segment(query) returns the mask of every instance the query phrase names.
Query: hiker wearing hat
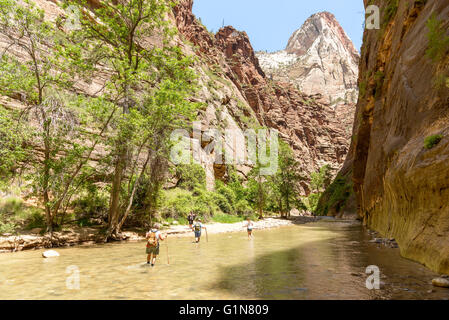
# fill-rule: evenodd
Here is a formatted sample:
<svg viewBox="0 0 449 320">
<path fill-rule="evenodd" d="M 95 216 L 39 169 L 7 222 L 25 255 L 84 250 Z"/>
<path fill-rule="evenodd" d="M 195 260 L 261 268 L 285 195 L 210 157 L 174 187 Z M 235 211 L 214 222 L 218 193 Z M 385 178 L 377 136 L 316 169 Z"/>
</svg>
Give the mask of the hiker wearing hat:
<svg viewBox="0 0 449 320">
<path fill-rule="evenodd" d="M 196 215 L 191 211 L 188 216 L 187 218 L 189 225 L 189 227 L 192 231 L 193 229 L 193 224 L 196 217 Z"/>
<path fill-rule="evenodd" d="M 201 230 L 204 229 L 205 229 L 207 233 L 207 231 L 206 227 L 202 225 L 201 220 L 202 219 L 198 218 L 193 226 L 193 230 L 195 234 L 195 239 L 196 243 L 198 243 L 200 242 L 201 234 Z"/>
<path fill-rule="evenodd" d="M 159 230 L 161 226 L 159 223 L 155 223 L 150 231 L 146 233 L 147 244 L 146 247 L 147 260 L 147 264 L 151 264 L 151 266 L 154 266 L 156 259 L 159 254 L 159 241 L 163 241 L 167 238 L 167 234 L 163 235 L 162 234 Z"/>
</svg>

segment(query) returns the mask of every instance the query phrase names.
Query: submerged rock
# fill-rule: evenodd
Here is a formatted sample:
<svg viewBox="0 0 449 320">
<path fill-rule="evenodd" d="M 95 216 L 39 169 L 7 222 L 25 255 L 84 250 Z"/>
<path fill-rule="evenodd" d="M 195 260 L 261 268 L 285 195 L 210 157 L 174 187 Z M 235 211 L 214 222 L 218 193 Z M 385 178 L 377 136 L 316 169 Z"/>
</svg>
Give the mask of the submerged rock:
<svg viewBox="0 0 449 320">
<path fill-rule="evenodd" d="M 59 253 L 53 250 L 50 250 L 43 252 L 42 255 L 44 258 L 59 257 L 60 255 Z"/>
<path fill-rule="evenodd" d="M 440 287 L 449 288 L 449 279 L 447 278 L 436 278 L 432 280 L 432 284 L 435 286 Z"/>
<path fill-rule="evenodd" d="M 371 243 L 376 243 L 381 244 L 385 246 L 387 246 L 391 248 L 397 248 L 399 247 L 397 243 L 394 238 L 375 238 L 369 241 Z"/>
</svg>

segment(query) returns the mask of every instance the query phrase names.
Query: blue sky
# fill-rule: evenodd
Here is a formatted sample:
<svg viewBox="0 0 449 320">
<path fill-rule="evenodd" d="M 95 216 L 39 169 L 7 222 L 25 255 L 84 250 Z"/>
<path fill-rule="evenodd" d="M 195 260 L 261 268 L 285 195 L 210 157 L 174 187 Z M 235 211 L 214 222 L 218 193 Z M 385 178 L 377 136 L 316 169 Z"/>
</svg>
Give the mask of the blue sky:
<svg viewBox="0 0 449 320">
<path fill-rule="evenodd" d="M 255 50 L 266 50 L 270 52 L 284 49 L 291 34 L 300 27 L 309 16 L 320 11 L 328 11 L 334 14 L 358 50 L 361 46 L 363 33 L 364 8 L 362 0 L 194 0 L 193 12 L 210 31 L 217 32 L 222 26 L 224 20 L 224 25 L 231 25 L 241 31 L 246 31 Z"/>
</svg>

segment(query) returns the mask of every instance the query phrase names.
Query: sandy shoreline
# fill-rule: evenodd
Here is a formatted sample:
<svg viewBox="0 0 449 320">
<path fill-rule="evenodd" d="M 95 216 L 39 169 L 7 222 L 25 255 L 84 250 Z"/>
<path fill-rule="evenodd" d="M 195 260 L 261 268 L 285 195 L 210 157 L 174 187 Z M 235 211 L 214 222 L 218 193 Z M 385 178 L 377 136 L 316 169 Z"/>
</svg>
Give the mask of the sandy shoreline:
<svg viewBox="0 0 449 320">
<path fill-rule="evenodd" d="M 84 227 L 67 231 L 58 232 L 54 232 L 51 239 L 49 235 L 29 234 L 5 236 L 0 236 L 0 253 L 47 248 L 65 247 L 79 245 L 90 245 L 103 242 L 102 236 L 98 233 L 99 229 L 95 228 Z M 254 230 L 258 230 L 314 222 L 321 219 L 320 217 L 310 217 L 294 216 L 287 219 L 275 218 L 271 217 L 255 222 L 254 223 Z M 231 224 L 223 223 L 206 223 L 207 230 L 208 234 L 213 234 L 245 231 L 246 222 L 245 221 Z M 192 236 L 192 232 L 187 225 L 173 225 L 161 231 L 171 236 L 180 237 Z M 122 232 L 125 237 L 123 241 L 141 241 L 145 239 L 144 231 L 128 231 Z"/>
</svg>

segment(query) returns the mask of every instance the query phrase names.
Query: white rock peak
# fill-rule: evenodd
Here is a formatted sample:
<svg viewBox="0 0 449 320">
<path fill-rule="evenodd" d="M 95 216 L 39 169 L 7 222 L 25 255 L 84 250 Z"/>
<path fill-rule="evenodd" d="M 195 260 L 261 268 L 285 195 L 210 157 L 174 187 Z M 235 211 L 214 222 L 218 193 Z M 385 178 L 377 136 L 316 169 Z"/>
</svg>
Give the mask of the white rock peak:
<svg viewBox="0 0 449 320">
<path fill-rule="evenodd" d="M 320 12 L 309 17 L 301 27 L 292 34 L 285 49 L 274 53 L 258 52 L 257 57 L 262 68 L 267 75 L 276 80 L 290 82 L 296 85 L 298 89 L 307 94 L 322 94 L 323 100 L 331 104 L 346 103 L 355 103 L 358 95 L 357 81 L 358 73 L 358 64 L 360 57 L 352 42 L 338 22 L 333 14 L 326 12 Z"/>
</svg>

